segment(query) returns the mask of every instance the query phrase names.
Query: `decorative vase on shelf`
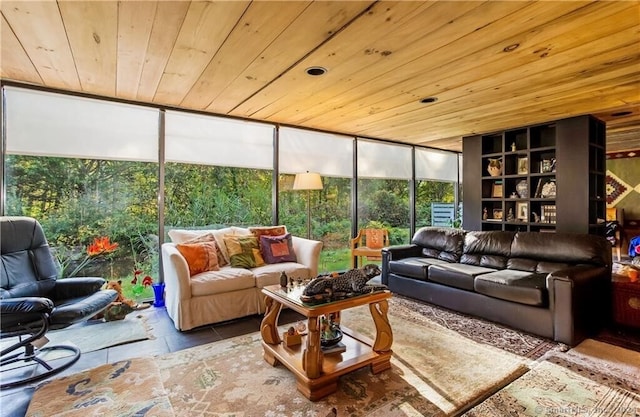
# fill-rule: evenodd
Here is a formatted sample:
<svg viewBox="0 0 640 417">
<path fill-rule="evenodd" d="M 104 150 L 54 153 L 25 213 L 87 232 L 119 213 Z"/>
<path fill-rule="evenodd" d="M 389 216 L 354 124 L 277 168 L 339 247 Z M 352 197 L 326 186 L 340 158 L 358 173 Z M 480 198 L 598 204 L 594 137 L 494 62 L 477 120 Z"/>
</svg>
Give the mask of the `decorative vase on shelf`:
<svg viewBox="0 0 640 417">
<path fill-rule="evenodd" d="M 556 196 L 556 184 L 554 180 L 551 180 L 543 185 L 541 192 L 541 197 L 544 198 L 555 198 Z"/>
<path fill-rule="evenodd" d="M 490 176 L 497 176 L 501 175 L 502 171 L 502 167 L 501 160 L 499 159 L 489 159 L 489 163 L 487 169 L 488 172 Z"/>
<path fill-rule="evenodd" d="M 528 198 L 529 193 L 528 192 L 528 185 L 527 180 L 520 180 L 516 185 L 516 191 L 518 194 L 520 198 Z"/>
</svg>

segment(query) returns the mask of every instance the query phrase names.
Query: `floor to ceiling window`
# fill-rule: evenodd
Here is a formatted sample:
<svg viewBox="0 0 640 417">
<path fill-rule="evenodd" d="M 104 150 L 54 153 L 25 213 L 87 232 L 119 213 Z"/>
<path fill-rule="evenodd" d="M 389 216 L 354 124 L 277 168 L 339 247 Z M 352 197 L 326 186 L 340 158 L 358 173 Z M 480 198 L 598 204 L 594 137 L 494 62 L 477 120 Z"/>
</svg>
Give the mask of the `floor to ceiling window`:
<svg viewBox="0 0 640 417">
<path fill-rule="evenodd" d="M 173 228 L 211 228 L 231 226 L 269 225 L 272 221 L 273 138 L 274 127 L 270 125 L 171 111 L 167 111 L 165 117 L 165 203 L 164 208 L 165 232 Z"/>
<path fill-rule="evenodd" d="M 300 236 L 307 236 L 323 242 L 323 250 L 321 254 L 319 271 L 332 271 L 348 269 L 349 263 L 349 254 L 348 247 L 351 234 L 351 179 L 353 175 L 353 156 L 354 139 L 351 137 L 284 127 L 279 130 L 279 218 L 281 223 L 286 225 L 293 234 Z M 295 174 L 308 172 L 320 174 L 322 182 L 322 190 L 294 190 Z"/>
<path fill-rule="evenodd" d="M 458 180 L 458 162 L 456 154 L 428 149 L 416 148 L 415 155 L 416 201 L 415 200 L 416 214 L 415 222 L 417 228 L 425 226 L 451 226 L 460 227 L 460 216 L 455 207 L 456 195 L 456 184 Z"/>
<path fill-rule="evenodd" d="M 159 280 L 158 248 L 170 228 L 208 228 L 233 225 L 244 226 L 271 224 L 275 218 L 293 234 L 323 241 L 319 270 L 323 272 L 343 270 L 350 266 L 349 240 L 360 229 L 368 227 L 388 229 L 391 244 L 409 243 L 415 194 L 415 226 L 433 225 L 434 203 L 448 207 L 455 202 L 460 158 L 454 153 L 323 132 L 274 125 L 182 111 L 155 108 L 20 87 L 3 85 L 4 105 L 3 191 L 2 214 L 33 216 L 41 222 L 66 275 L 101 275 L 109 279 L 122 279 L 126 291 L 136 269 Z M 322 186 L 317 190 L 294 189 L 295 175 L 308 172 L 320 175 Z M 99 238 L 110 250 L 88 256 L 87 248 Z M 274 193 L 274 172 L 277 176 L 278 195 Z"/>
<path fill-rule="evenodd" d="M 61 266 L 61 276 L 101 276 L 122 281 L 126 291 L 131 295 L 133 278 L 136 269 L 158 281 L 158 212 L 157 207 L 158 183 L 158 111 L 143 107 L 22 89 L 5 88 L 6 149 L 5 168 L 5 215 L 34 216 L 42 225 L 46 236 Z M 141 296 L 151 296 L 151 288 L 146 288 Z"/>
<path fill-rule="evenodd" d="M 408 146 L 358 139 L 357 144 L 358 214 L 358 229 L 369 228 L 387 228 L 389 235 L 390 244 L 400 244 L 409 243 L 410 236 L 410 189 L 412 174 L 412 148 Z"/>
</svg>

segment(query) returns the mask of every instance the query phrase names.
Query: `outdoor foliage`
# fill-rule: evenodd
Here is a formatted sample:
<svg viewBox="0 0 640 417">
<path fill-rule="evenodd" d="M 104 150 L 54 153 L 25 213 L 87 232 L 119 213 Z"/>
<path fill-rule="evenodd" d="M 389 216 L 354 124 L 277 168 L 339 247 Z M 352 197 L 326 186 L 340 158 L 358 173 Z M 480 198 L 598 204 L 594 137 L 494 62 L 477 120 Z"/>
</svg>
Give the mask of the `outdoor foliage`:
<svg viewBox="0 0 640 417">
<path fill-rule="evenodd" d="M 132 296 L 130 283 L 136 270 L 158 282 L 159 278 L 158 196 L 159 190 L 159 167 L 157 163 L 8 155 L 6 159 L 6 214 L 31 216 L 39 220 L 61 265 L 63 274 L 83 276 L 102 276 L 108 279 L 121 279 L 126 296 Z M 272 223 L 272 171 L 266 170 L 173 163 L 165 165 L 165 182 L 164 207 L 165 229 L 265 225 Z M 344 269 L 349 265 L 348 241 L 351 235 L 352 182 L 350 178 L 323 177 L 324 189 L 310 192 L 312 238 L 322 240 L 324 244 L 320 268 L 322 272 Z M 359 228 L 375 221 L 389 230 L 392 244 L 409 243 L 409 189 L 407 180 L 361 179 L 358 183 L 358 210 Z M 293 175 L 280 175 L 279 220 L 294 235 L 306 237 L 307 193 L 291 190 Z M 421 181 L 417 185 L 417 219 L 420 225 L 430 222 L 430 201 L 454 202 L 453 184 Z M 96 238 L 109 237 L 109 251 L 90 256 L 87 250 Z M 151 296 L 151 289 L 145 289 L 144 296 Z"/>
</svg>

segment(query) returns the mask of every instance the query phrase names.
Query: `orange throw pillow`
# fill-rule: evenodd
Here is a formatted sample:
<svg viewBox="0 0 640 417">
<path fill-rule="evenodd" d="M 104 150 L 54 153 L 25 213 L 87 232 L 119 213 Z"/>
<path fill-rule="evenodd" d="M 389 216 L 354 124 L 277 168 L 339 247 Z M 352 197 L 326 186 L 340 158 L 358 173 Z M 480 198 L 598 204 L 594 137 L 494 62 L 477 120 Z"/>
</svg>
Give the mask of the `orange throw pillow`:
<svg viewBox="0 0 640 417">
<path fill-rule="evenodd" d="M 183 256 L 188 264 L 190 275 L 191 276 L 208 271 L 215 271 L 219 270 L 217 251 L 217 245 L 215 241 L 205 241 L 207 242 L 177 244 L 176 247 Z"/>
<path fill-rule="evenodd" d="M 186 241 L 182 242 L 182 244 L 188 244 L 206 242 L 211 242 L 211 241 L 216 243 L 216 254 L 218 261 L 218 265 L 220 268 L 225 266 L 229 264 L 221 250 L 220 245 L 218 245 L 213 233 L 209 233 L 190 239 Z"/>
</svg>

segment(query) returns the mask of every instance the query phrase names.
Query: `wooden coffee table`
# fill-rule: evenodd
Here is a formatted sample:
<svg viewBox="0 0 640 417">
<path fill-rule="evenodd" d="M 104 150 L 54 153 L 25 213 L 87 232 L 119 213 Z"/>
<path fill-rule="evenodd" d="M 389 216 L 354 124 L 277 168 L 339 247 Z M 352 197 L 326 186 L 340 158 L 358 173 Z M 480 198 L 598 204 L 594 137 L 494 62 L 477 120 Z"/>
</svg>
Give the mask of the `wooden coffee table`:
<svg viewBox="0 0 640 417">
<path fill-rule="evenodd" d="M 393 295 L 388 291 L 380 291 L 336 301 L 312 305 L 301 302 L 299 298 L 305 286 L 286 288 L 275 285 L 266 287 L 261 290 L 266 296 L 266 311 L 260 327 L 264 352 L 263 357 L 272 367 L 282 362 L 296 377 L 298 390 L 312 401 L 318 400 L 336 391 L 339 377 L 345 374 L 369 365 L 373 373 L 378 373 L 390 368 L 391 348 L 393 340 L 392 330 L 387 317 L 388 305 L 387 300 Z M 320 343 L 320 317 L 333 313 L 339 323 L 340 312 L 347 309 L 368 304 L 376 329 L 375 342 L 363 335 L 342 326 L 343 337 L 342 342 L 346 347 L 346 352 L 323 355 Z M 307 334 L 303 336 L 301 345 L 286 347 L 282 342 L 277 323 L 283 305 L 307 317 Z"/>
</svg>

